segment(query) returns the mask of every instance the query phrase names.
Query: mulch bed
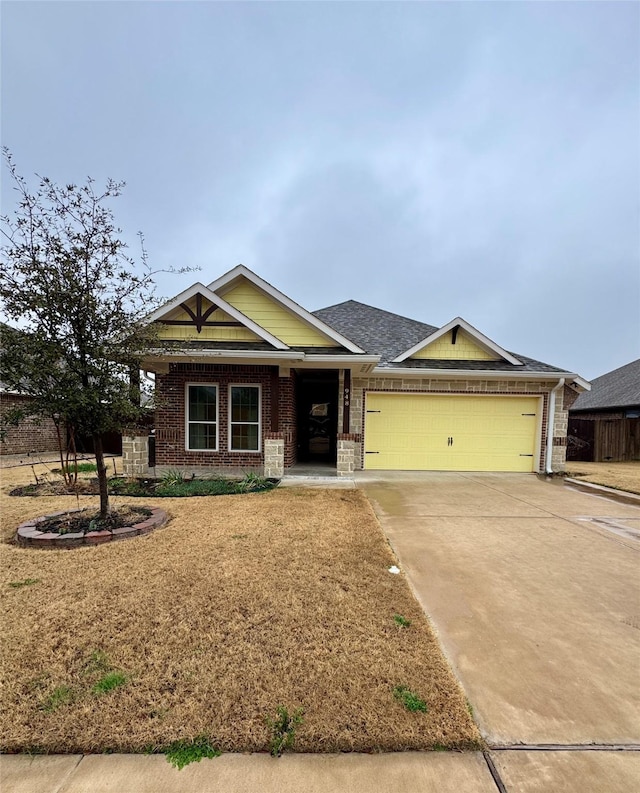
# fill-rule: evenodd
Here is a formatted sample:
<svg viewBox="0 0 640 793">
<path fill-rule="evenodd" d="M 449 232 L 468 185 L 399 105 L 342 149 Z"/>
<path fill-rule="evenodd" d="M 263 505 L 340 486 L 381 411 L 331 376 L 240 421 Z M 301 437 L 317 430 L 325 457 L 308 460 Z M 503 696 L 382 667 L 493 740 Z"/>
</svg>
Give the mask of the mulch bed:
<svg viewBox="0 0 640 793">
<path fill-rule="evenodd" d="M 146 477 L 138 478 L 112 477 L 109 481 L 109 491 L 111 495 L 131 497 L 135 498 L 142 497 L 184 497 L 226 495 L 241 493 L 263 492 L 275 488 L 278 480 L 259 480 L 255 482 L 244 482 L 232 479 L 188 479 L 184 481 L 168 483 L 164 480 Z M 75 485 L 69 487 L 63 479 L 45 479 L 37 483 L 33 482 L 13 488 L 8 495 L 19 497 L 34 497 L 70 495 L 75 496 L 99 495 L 98 480 L 94 478 L 79 478 Z"/>
<path fill-rule="evenodd" d="M 101 519 L 94 509 L 84 509 L 51 516 L 46 516 L 38 522 L 39 531 L 57 533 L 62 535 L 70 533 L 85 533 L 89 531 L 110 531 L 142 521 L 145 516 L 151 515 L 151 510 L 141 507 L 126 506 L 119 509 L 110 511 L 106 518 Z"/>
</svg>

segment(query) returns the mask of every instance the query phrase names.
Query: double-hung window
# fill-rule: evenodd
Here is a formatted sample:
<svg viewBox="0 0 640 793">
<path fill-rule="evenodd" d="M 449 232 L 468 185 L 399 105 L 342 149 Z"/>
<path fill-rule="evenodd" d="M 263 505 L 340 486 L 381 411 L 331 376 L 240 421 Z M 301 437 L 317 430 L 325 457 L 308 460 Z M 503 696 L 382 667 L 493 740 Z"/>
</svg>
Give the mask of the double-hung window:
<svg viewBox="0 0 640 793">
<path fill-rule="evenodd" d="M 260 452 L 260 387 L 256 385 L 230 385 L 229 390 L 229 447 L 231 451 L 247 451 Z"/>
<path fill-rule="evenodd" d="M 188 384 L 186 396 L 186 430 L 187 450 L 218 451 L 218 385 L 204 384 Z"/>
</svg>

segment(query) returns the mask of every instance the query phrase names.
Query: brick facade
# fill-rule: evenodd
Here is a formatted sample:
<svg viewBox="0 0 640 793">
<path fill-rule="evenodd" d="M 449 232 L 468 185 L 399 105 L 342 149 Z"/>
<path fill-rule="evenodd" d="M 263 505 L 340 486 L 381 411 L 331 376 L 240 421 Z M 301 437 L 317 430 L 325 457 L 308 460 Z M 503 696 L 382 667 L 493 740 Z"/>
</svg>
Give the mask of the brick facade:
<svg viewBox="0 0 640 793">
<path fill-rule="evenodd" d="M 53 452 L 58 450 L 58 441 L 54 422 L 50 419 L 34 418 L 26 418 L 16 427 L 11 426 L 6 428 L 4 440 L 0 442 L 0 455 L 25 454 L 44 452 Z M 2 394 L 0 401 L 0 413 L 3 417 L 11 408 L 28 408 L 31 398 L 27 396 L 8 394 Z"/>
<path fill-rule="evenodd" d="M 285 470 L 296 463 L 296 409 L 295 376 L 293 371 L 280 378 L 277 367 L 250 365 L 206 364 L 172 364 L 169 373 L 157 375 L 156 448 L 156 463 L 158 467 L 185 466 L 200 472 L 211 469 L 265 470 L 265 451 L 268 444 L 269 469 L 274 470 L 274 458 L 283 454 L 283 466 Z M 365 423 L 365 396 L 367 392 L 378 391 L 404 393 L 472 394 L 528 396 L 539 395 L 542 399 L 541 433 L 537 470 L 545 471 L 546 458 L 549 394 L 557 383 L 553 381 L 450 379 L 391 376 L 383 377 L 353 378 L 351 385 L 350 420 L 350 434 L 339 436 L 338 465 L 345 473 L 364 468 L 364 446 L 362 439 Z M 185 387 L 187 383 L 217 383 L 219 390 L 219 449 L 215 452 L 185 450 Z M 260 452 L 233 452 L 229 450 L 228 395 L 230 384 L 257 384 L 261 386 L 262 439 Z M 568 408 L 577 395 L 571 388 L 566 387 L 556 393 L 551 468 L 559 472 L 565 467 Z M 278 428 L 272 427 L 272 385 L 274 375 L 278 375 L 279 391 Z M 342 413 L 342 389 L 340 389 L 339 412 Z M 343 423 L 339 416 L 339 429 Z M 340 383 L 344 382 L 341 370 Z"/>
<path fill-rule="evenodd" d="M 169 373 L 156 375 L 156 463 L 157 467 L 170 466 L 185 466 L 197 469 L 210 467 L 262 471 L 265 457 L 264 434 L 273 432 L 272 421 L 272 380 L 277 375 L 279 392 L 278 431 L 284 442 L 285 467 L 294 463 L 296 458 L 295 399 L 295 388 L 292 374 L 279 378 L 278 367 L 252 365 L 208 364 L 171 364 Z M 185 391 L 187 383 L 212 384 L 218 385 L 218 451 L 190 451 L 185 448 Z M 261 389 L 261 450 L 257 452 L 238 452 L 229 450 L 229 414 L 228 409 L 229 387 L 231 385 L 259 385 Z"/>
</svg>

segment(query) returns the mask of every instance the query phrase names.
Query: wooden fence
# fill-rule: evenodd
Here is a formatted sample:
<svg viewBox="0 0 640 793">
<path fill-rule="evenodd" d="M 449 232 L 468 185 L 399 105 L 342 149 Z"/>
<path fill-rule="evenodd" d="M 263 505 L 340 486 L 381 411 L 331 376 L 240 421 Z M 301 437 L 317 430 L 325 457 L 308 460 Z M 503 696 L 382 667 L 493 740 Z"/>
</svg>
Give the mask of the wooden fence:
<svg viewBox="0 0 640 793">
<path fill-rule="evenodd" d="M 594 462 L 627 461 L 640 459 L 640 418 L 609 418 L 605 417 L 590 419 L 583 419 L 575 417 L 570 417 L 568 427 L 568 438 L 567 459 L 573 461 Z"/>
</svg>

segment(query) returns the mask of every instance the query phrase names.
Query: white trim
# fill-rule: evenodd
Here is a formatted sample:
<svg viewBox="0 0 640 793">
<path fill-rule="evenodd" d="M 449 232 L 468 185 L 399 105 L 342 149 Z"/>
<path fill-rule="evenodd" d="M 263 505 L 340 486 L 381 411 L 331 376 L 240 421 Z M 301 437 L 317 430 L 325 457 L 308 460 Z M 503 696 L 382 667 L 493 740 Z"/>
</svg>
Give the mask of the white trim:
<svg viewBox="0 0 640 793">
<path fill-rule="evenodd" d="M 523 362 L 518 359 L 502 348 L 460 317 L 456 317 L 438 330 L 425 338 L 393 360 L 394 363 L 399 363 L 403 361 L 442 337 L 455 327 L 460 327 L 464 330 L 484 349 L 489 352 L 493 352 L 510 363 L 517 366 L 523 365 Z"/>
<path fill-rule="evenodd" d="M 304 360 L 309 364 L 320 363 L 352 364 L 353 368 L 358 367 L 365 363 L 378 363 L 380 360 L 380 355 L 359 355 L 355 358 L 354 355 L 328 355 L 326 354 L 316 355 L 312 353 L 304 353 Z M 339 366 L 335 368 L 343 368 Z"/>
<path fill-rule="evenodd" d="M 545 459 L 545 472 L 549 474 L 553 472 L 552 464 L 553 442 L 554 438 L 555 420 L 556 395 L 565 384 L 566 380 L 562 376 L 558 381 L 557 385 L 549 392 L 548 420 L 547 433 L 547 445 Z"/>
<path fill-rule="evenodd" d="M 222 357 L 226 359 L 235 358 L 278 360 L 303 360 L 305 357 L 304 353 L 296 351 L 263 351 L 241 350 L 211 349 L 203 348 L 199 349 L 150 350 L 144 360 L 163 360 L 174 361 L 178 359 L 193 359 Z"/>
<path fill-rule="evenodd" d="M 185 427 L 185 437 L 184 444 L 186 452 L 211 453 L 219 453 L 220 447 L 220 389 L 218 383 L 208 382 L 185 382 L 184 401 Z M 189 388 L 192 386 L 200 386 L 215 387 L 216 391 L 216 449 L 193 449 L 189 447 L 189 423 L 199 423 L 210 424 L 214 422 L 194 421 L 190 421 L 189 416 Z"/>
<path fill-rule="evenodd" d="M 374 376 L 389 377 L 397 376 L 406 377 L 411 376 L 445 380 L 452 379 L 497 379 L 512 380 L 530 379 L 554 382 L 561 376 L 576 382 L 581 379 L 577 374 L 568 372 L 522 371 L 471 370 L 457 369 L 397 368 L 376 367 L 370 375 Z"/>
<path fill-rule="evenodd" d="M 156 321 L 161 321 L 162 318 L 175 309 L 180 308 L 180 304 L 199 293 L 227 313 L 261 338 L 281 350 L 289 350 L 289 346 L 263 328 L 230 304 L 225 301 L 211 289 L 197 281 L 178 295 L 150 314 L 143 320 L 147 324 Z"/>
<path fill-rule="evenodd" d="M 591 391 L 591 383 L 583 378 L 577 375 L 573 377 L 573 383 L 577 386 L 584 391 Z"/>
<path fill-rule="evenodd" d="M 365 353 L 362 349 L 347 338 L 320 320 L 284 294 L 243 265 L 238 265 L 208 285 L 210 289 L 216 292 L 225 288 L 241 276 L 248 280 L 293 314 L 315 328 L 318 332 L 354 353 Z"/>
<path fill-rule="evenodd" d="M 262 454 L 262 386 L 258 383 L 246 383 L 236 382 L 228 384 L 227 394 L 228 432 L 228 452 L 235 454 Z M 232 406 L 231 389 L 235 387 L 248 387 L 257 388 L 259 397 L 258 402 L 258 447 L 256 450 L 250 449 L 232 449 L 232 424 L 245 424 L 253 426 L 256 422 L 232 422 Z"/>
</svg>

